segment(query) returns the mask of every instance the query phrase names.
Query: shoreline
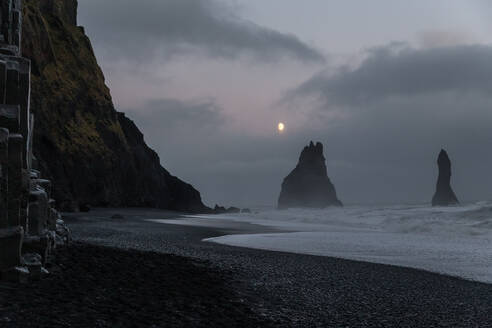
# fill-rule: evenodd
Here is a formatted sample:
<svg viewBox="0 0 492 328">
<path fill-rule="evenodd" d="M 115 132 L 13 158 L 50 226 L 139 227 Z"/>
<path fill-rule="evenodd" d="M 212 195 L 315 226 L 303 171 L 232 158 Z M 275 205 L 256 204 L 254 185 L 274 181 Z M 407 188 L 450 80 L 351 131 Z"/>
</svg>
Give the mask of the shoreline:
<svg viewBox="0 0 492 328">
<path fill-rule="evenodd" d="M 291 327 L 340 325 L 361 326 L 361 322 L 375 322 L 386 327 L 395 326 L 424 327 L 446 323 L 454 327 L 469 327 L 471 323 L 462 321 L 470 318 L 476 326 L 492 325 L 489 310 L 492 306 L 492 285 L 411 268 L 319 256 L 260 250 L 223 245 L 202 241 L 206 238 L 216 237 L 231 233 L 245 233 L 231 228 L 217 228 L 186 226 L 148 222 L 142 223 L 142 217 L 134 212 L 123 220 L 106 219 L 89 224 L 72 224 L 74 238 L 105 245 L 177 255 L 206 262 L 209 267 L 232 273 L 233 279 L 239 282 L 236 288 L 257 302 L 253 308 L 271 318 L 285 318 Z M 171 218 L 173 214 L 152 212 L 151 219 L 161 216 Z M 420 317 L 409 319 L 400 309 Z M 265 230 L 263 226 L 248 225 L 248 228 Z M 393 322 L 384 326 L 381 322 Z"/>
<path fill-rule="evenodd" d="M 492 281 L 480 280 L 455 274 L 448 273 L 435 270 L 427 269 L 416 266 L 391 263 L 394 261 L 387 261 L 383 260 L 377 261 L 371 261 L 362 257 L 360 258 L 349 258 L 342 255 L 331 255 L 319 254 L 315 252 L 291 251 L 287 251 L 281 248 L 270 248 L 262 247 L 244 246 L 239 242 L 228 242 L 222 241 L 230 238 L 228 237 L 234 237 L 235 234 L 231 234 L 218 237 L 207 238 L 202 241 L 206 242 L 233 247 L 251 249 L 256 250 L 292 254 L 304 256 L 310 256 L 356 262 L 373 264 L 394 267 L 415 270 L 439 275 L 471 282 L 479 283 L 488 285 L 492 285 Z M 238 234 L 245 238 L 250 237 L 258 237 L 257 235 L 262 237 L 271 235 L 272 231 L 267 233 L 249 234 Z M 290 232 L 278 231 L 272 233 L 298 233 L 296 232 Z"/>
<path fill-rule="evenodd" d="M 287 238 L 290 234 L 295 235 L 309 234 L 314 231 L 290 229 L 283 227 L 278 227 L 243 221 L 214 218 L 214 214 L 193 214 L 175 213 L 163 219 L 149 219 L 148 221 L 162 224 L 173 225 L 178 225 L 186 227 L 200 227 L 214 230 L 215 229 L 222 233 L 218 236 L 214 235 L 210 237 L 205 237 L 200 241 L 235 247 L 267 251 L 280 252 L 301 255 L 305 255 L 325 257 L 358 262 L 362 262 L 393 266 L 418 270 L 437 274 L 479 283 L 492 284 L 492 280 L 487 276 L 481 276 L 475 272 L 473 274 L 460 272 L 454 268 L 446 268 L 442 267 L 437 269 L 425 264 L 408 261 L 404 258 L 400 259 L 385 255 L 370 257 L 359 255 L 341 254 L 337 251 L 332 254 L 327 254 L 323 251 L 315 250 L 290 249 L 281 244 L 276 247 L 274 242 L 269 246 L 265 246 L 261 244 L 252 245 L 249 240 Z M 274 234 L 282 234 L 277 236 Z"/>
<path fill-rule="evenodd" d="M 252 327 L 273 327 L 280 324 L 256 314 L 237 292 L 233 281 L 227 273 L 209 268 L 199 261 L 177 256 L 91 245 L 86 243 L 75 242 L 71 246 L 58 251 L 56 263 L 49 268 L 53 273 L 39 281 L 35 281 L 25 285 L 0 284 L 0 327 L 10 328 L 101 327 L 194 327 L 199 326 Z"/>
<path fill-rule="evenodd" d="M 308 256 L 332 259 L 351 262 L 372 264 L 419 271 L 423 272 L 480 284 L 492 285 L 492 283 L 481 281 L 436 271 L 428 270 L 422 268 L 396 264 L 366 261 L 362 259 L 352 259 L 339 256 L 335 256 L 271 249 L 234 245 L 214 241 L 223 237 L 238 235 L 255 235 L 291 233 L 298 233 L 298 231 L 278 228 L 253 223 L 212 219 L 200 224 L 200 216 L 215 216 L 212 214 L 190 214 L 156 209 L 124 208 L 99 208 L 89 213 L 65 213 L 65 218 L 69 217 L 76 220 L 84 218 L 97 223 L 101 219 L 108 220 L 112 214 L 126 213 L 125 220 L 129 219 L 135 222 L 147 221 L 159 225 L 164 225 L 175 226 L 179 230 L 192 229 L 197 229 L 203 232 L 199 234 L 193 233 L 194 238 L 193 243 L 202 243 L 248 250 L 289 254 L 301 256 Z M 118 242 L 115 245 L 103 243 L 102 244 L 114 247 L 118 247 Z M 118 219 L 111 219 L 111 222 L 118 222 Z M 201 239 L 195 237 L 199 235 Z"/>
<path fill-rule="evenodd" d="M 80 247 L 88 247 L 92 253 L 99 254 L 96 260 L 102 272 L 90 274 L 100 286 L 131 283 L 139 285 L 154 301 L 161 304 L 160 308 L 164 313 L 142 309 L 147 321 L 136 327 L 189 326 L 205 327 L 225 324 L 240 327 L 245 320 L 258 327 L 328 327 L 332 326 L 369 327 L 414 327 L 447 326 L 451 327 L 492 326 L 490 311 L 492 307 L 492 285 L 409 268 L 319 256 L 297 254 L 228 246 L 201 241 L 206 238 L 223 235 L 234 230 L 230 226 L 225 229 L 174 225 L 150 222 L 144 220 L 176 217 L 174 212 L 112 209 L 64 216 L 76 239 L 75 252 L 81 252 Z M 92 320 L 103 320 L 100 327 L 109 327 L 108 311 L 132 312 L 131 302 L 111 303 L 108 308 L 96 309 L 90 304 L 100 302 L 91 298 L 77 310 L 95 311 Z M 201 306 L 180 308 L 176 318 L 172 319 L 174 309 L 169 304 L 179 305 L 189 298 L 221 314 L 212 319 Z M 72 297 L 71 291 L 62 291 L 50 305 L 55 308 Z M 221 281 L 220 295 L 207 294 L 211 281 Z M 168 285 L 158 285 L 153 281 L 162 275 L 178 279 Z M 77 275 L 86 274 L 75 269 L 69 276 L 74 281 L 78 280 Z M 85 270 L 93 270 L 90 258 L 84 259 Z M 166 321 L 151 325 L 153 315 Z M 115 327 L 131 327 L 128 322 L 120 321 Z M 67 259 L 79 266 L 77 256 Z M 118 299 L 122 296 L 117 292 L 108 296 Z M 24 302 L 28 306 L 32 301 L 25 295 Z M 132 294 L 138 304 L 145 301 Z M 112 219 L 113 214 L 121 214 L 122 218 Z M 151 291 L 160 288 L 167 288 L 167 293 L 159 290 Z M 140 257 L 145 264 L 139 269 Z M 56 271 L 51 279 L 59 279 Z M 49 288 L 54 284 L 41 282 Z M 242 322 L 233 321 L 232 318 L 241 318 Z M 118 264 L 114 273 L 113 260 Z M 168 305 L 163 305 L 163 296 Z M 0 287 L 0 298 L 4 292 Z M 154 263 L 164 263 L 156 267 Z M 4 316 L 1 308 L 0 318 Z M 72 321 L 72 326 L 79 327 Z"/>
</svg>

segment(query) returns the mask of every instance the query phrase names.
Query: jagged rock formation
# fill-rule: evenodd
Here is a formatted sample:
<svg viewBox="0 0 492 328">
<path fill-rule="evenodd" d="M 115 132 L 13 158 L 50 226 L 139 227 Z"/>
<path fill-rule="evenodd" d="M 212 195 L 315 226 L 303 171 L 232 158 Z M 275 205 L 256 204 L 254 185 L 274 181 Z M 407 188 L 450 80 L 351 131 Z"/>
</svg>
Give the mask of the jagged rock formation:
<svg viewBox="0 0 492 328">
<path fill-rule="evenodd" d="M 303 149 L 296 167 L 284 180 L 282 184 L 282 188 L 278 202 L 278 208 L 281 209 L 296 207 L 321 208 L 332 206 L 343 206 L 337 197 L 335 188 L 331 182 L 327 175 L 327 170 L 323 153 L 323 145 L 318 142 L 315 146 L 311 140 L 311 143 Z"/>
<path fill-rule="evenodd" d="M 145 144 L 142 134 L 132 121 L 114 109 L 110 92 L 105 83 L 103 74 L 97 63 L 91 44 L 82 27 L 76 25 L 77 0 L 24 0 L 23 54 L 32 61 L 32 109 L 38 121 L 34 134 L 35 154 L 43 171 L 54 182 L 53 193 L 60 208 L 64 210 L 76 210 L 93 206 L 136 207 L 144 206 L 184 211 L 204 212 L 210 210 L 203 205 L 199 192 L 172 175 L 160 165 L 158 155 Z"/>
<path fill-rule="evenodd" d="M 33 140 L 34 116 L 30 110 L 31 62 L 21 56 L 22 9 L 20 0 L 0 0 L 0 278 L 4 280 L 22 281 L 28 278 L 38 278 L 47 271 L 43 267 L 55 246 L 69 242 L 70 232 L 64 225 L 59 213 L 53 208 L 54 201 L 51 197 L 51 182 L 41 178 L 41 172 L 37 170 L 37 162 L 33 156 Z"/>
<path fill-rule="evenodd" d="M 213 214 L 234 214 L 241 213 L 241 209 L 236 207 L 231 207 L 227 208 L 223 206 L 219 206 L 217 203 L 214 208 L 211 212 Z"/>
<path fill-rule="evenodd" d="M 451 162 L 446 151 L 442 149 L 438 157 L 437 163 L 439 170 L 439 174 L 435 193 L 432 200 L 432 206 L 446 206 L 458 204 L 459 202 L 454 192 L 451 187 L 450 183 L 451 177 Z"/>
</svg>

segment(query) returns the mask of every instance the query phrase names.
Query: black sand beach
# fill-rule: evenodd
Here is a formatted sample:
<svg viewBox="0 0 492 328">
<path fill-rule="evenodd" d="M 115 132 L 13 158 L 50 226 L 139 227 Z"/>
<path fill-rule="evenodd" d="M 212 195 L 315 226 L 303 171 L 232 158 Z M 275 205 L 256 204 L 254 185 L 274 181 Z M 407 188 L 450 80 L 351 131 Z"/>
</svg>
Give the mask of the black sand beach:
<svg viewBox="0 0 492 328">
<path fill-rule="evenodd" d="M 51 277 L 16 288 L 10 285 L 0 285 L 0 327 L 262 327 L 492 327 L 492 285 L 473 282 L 418 270 L 330 258 L 237 248 L 202 242 L 204 238 L 242 231 L 260 231 L 260 227 L 245 225 L 222 228 L 191 227 L 161 224 L 142 220 L 175 217 L 175 213 L 157 211 L 125 210 L 103 210 L 85 214 L 76 214 L 66 217 L 77 242 L 68 249 L 60 251 Z M 56 290 L 47 299 L 43 299 L 46 292 Z M 118 212 L 124 218 L 114 219 L 110 218 Z M 57 314 L 48 317 L 47 313 Z"/>
</svg>

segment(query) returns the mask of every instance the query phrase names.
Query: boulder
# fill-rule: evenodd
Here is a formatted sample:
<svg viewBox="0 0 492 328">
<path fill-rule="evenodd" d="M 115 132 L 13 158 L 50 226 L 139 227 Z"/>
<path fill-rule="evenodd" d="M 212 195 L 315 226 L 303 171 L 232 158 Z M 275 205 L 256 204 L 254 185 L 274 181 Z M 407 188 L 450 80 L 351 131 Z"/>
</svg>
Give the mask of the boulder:
<svg viewBox="0 0 492 328">
<path fill-rule="evenodd" d="M 337 197 L 336 191 L 327 174 L 327 170 L 323 153 L 323 145 L 319 142 L 315 144 L 312 142 L 302 150 L 297 167 L 283 180 L 281 191 L 278 202 L 278 208 L 283 209 L 296 207 L 317 208 L 324 208 L 330 206 L 344 206 Z"/>
<path fill-rule="evenodd" d="M 13 267 L 8 269 L 8 270 L 1 272 L 1 279 L 8 282 L 25 284 L 29 282 L 30 273 L 27 267 L 19 266 L 15 267 Z"/>
<path fill-rule="evenodd" d="M 225 213 L 232 214 L 241 213 L 241 209 L 233 206 L 227 208 L 222 206 L 216 205 L 212 212 L 214 214 L 227 214 Z"/>
<path fill-rule="evenodd" d="M 72 241 L 72 235 L 70 230 L 66 225 L 64 221 L 60 217 L 57 221 L 56 226 L 56 235 L 55 233 L 57 247 L 58 246 L 62 246 L 67 245 Z"/>
<path fill-rule="evenodd" d="M 436 187 L 436 191 L 433 197 L 432 202 L 432 206 L 446 206 L 459 204 L 459 202 L 453 190 L 452 190 L 450 182 L 452 173 L 451 172 L 451 162 L 447 153 L 443 148 L 438 156 L 437 165 L 438 163 L 439 172 L 438 179 Z"/>
<path fill-rule="evenodd" d="M 53 243 L 51 239 L 51 235 L 47 233 L 41 236 L 29 236 L 25 238 L 22 248 L 22 253 L 27 254 L 31 253 L 34 254 L 39 254 L 41 257 L 43 266 L 47 262 L 52 249 Z"/>
<path fill-rule="evenodd" d="M 30 279 L 33 280 L 38 280 L 41 278 L 42 272 L 43 274 L 42 258 L 39 254 L 35 253 L 27 253 L 22 256 L 22 261 L 24 266 L 28 268 L 30 275 Z"/>
<path fill-rule="evenodd" d="M 213 210 L 213 211 L 215 214 L 219 214 L 226 213 L 227 209 L 225 207 L 221 206 L 220 206 L 216 204 Z"/>
<path fill-rule="evenodd" d="M 235 207 L 229 207 L 226 211 L 226 213 L 231 213 L 236 214 L 234 213 L 239 213 L 242 211 L 239 208 Z"/>
</svg>

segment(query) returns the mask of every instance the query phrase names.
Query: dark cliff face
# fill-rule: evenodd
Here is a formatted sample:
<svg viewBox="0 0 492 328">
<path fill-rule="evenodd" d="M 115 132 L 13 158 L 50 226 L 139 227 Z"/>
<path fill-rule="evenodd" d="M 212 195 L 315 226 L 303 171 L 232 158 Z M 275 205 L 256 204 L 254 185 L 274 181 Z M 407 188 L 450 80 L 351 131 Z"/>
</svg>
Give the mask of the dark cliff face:
<svg viewBox="0 0 492 328">
<path fill-rule="evenodd" d="M 337 197 L 335 188 L 331 182 L 327 175 L 327 170 L 323 153 L 323 145 L 318 142 L 315 146 L 312 141 L 310 145 L 305 147 L 300 156 L 299 162 L 295 169 L 285 178 L 282 184 L 282 188 L 278 202 L 278 208 L 282 209 L 287 208 L 299 207 L 318 208 L 322 208 L 330 206 L 343 206 Z"/>
<path fill-rule="evenodd" d="M 451 187 L 450 183 L 451 177 L 451 162 L 446 151 L 441 149 L 437 162 L 439 170 L 439 174 L 435 193 L 432 200 L 432 206 L 446 206 L 458 204 L 459 202 L 454 192 Z"/>
<path fill-rule="evenodd" d="M 105 83 L 104 76 L 98 65 L 89 40 L 81 27 L 76 26 L 77 0 L 24 0 L 23 55 L 32 60 L 32 86 L 31 109 L 36 115 L 34 143 L 39 164 L 43 171 L 54 183 L 54 195 L 60 208 L 67 210 L 77 209 L 82 204 L 97 206 L 143 206 L 185 211 L 205 211 L 199 192 L 189 185 L 172 176 L 160 165 L 158 155 L 145 144 L 143 136 L 133 122 L 114 109 L 110 93 Z"/>
</svg>

